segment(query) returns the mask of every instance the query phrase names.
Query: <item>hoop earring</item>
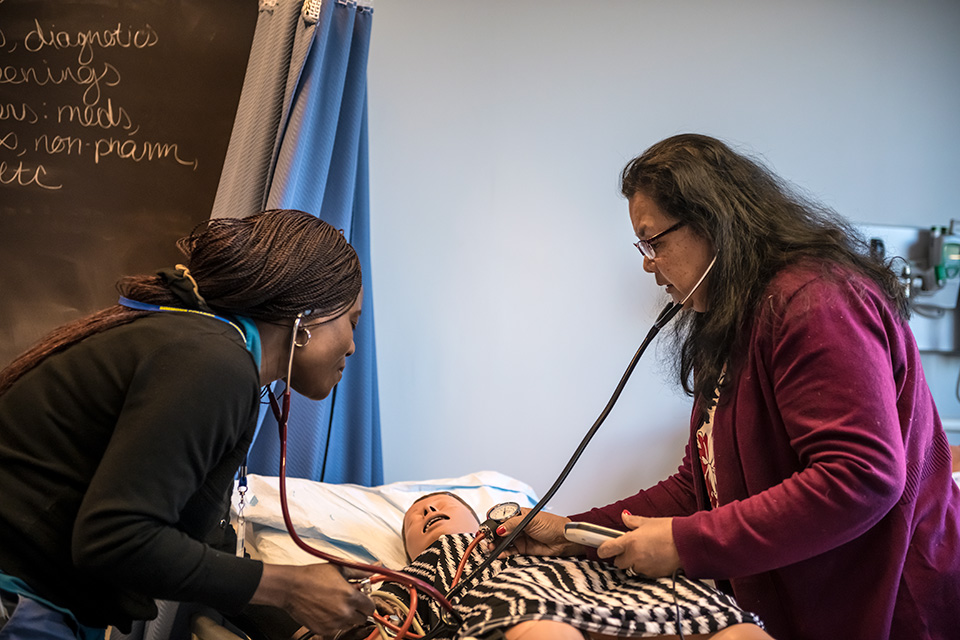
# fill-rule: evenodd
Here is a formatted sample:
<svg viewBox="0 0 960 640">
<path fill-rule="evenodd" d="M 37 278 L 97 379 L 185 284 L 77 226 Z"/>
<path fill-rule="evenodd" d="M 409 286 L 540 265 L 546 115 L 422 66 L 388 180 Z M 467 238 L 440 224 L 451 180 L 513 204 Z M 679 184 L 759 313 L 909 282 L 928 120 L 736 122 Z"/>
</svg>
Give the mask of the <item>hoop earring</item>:
<svg viewBox="0 0 960 640">
<path fill-rule="evenodd" d="M 304 327 L 300 327 L 297 332 L 297 336 L 294 341 L 295 347 L 299 348 L 306 347 L 312 337 L 310 330 Z M 306 340 L 302 344 L 299 340 L 299 333 L 302 332 L 306 334 Z"/>
</svg>

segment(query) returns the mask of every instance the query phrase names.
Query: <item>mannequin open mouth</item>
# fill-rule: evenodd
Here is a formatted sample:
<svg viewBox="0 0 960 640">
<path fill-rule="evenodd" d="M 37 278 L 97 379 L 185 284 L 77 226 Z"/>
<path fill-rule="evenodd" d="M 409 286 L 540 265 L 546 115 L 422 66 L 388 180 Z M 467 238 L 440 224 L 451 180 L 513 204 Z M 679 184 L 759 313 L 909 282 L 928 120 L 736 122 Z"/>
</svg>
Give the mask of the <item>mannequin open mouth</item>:
<svg viewBox="0 0 960 640">
<path fill-rule="evenodd" d="M 428 520 L 425 524 L 422 531 L 426 533 L 429 528 L 434 524 L 440 521 L 445 520 L 449 520 L 449 517 L 443 514 L 438 515 L 433 517 Z"/>
</svg>

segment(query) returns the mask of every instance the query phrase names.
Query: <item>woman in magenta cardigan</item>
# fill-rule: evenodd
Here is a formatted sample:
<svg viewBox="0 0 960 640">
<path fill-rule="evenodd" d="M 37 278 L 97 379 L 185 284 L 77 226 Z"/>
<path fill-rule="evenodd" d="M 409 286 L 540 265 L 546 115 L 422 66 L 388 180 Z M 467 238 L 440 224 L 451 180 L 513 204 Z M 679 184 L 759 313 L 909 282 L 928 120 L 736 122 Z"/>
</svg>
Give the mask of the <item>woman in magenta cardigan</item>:
<svg viewBox="0 0 960 640">
<path fill-rule="evenodd" d="M 909 305 L 900 282 L 886 264 L 872 257 L 849 225 L 828 210 L 800 197 L 766 168 L 713 138 L 689 133 L 659 142 L 627 165 L 620 181 L 646 269 L 676 302 L 692 294 L 675 324 L 676 367 L 680 382 L 694 400 L 688 447 L 677 473 L 656 485 L 618 502 L 567 518 L 540 513 L 516 542 L 521 552 L 570 555 L 588 551 L 563 539 L 563 524 L 570 519 L 629 530 L 626 535 L 602 545 L 596 553 L 620 566 L 657 578 L 681 570 L 691 577 L 727 581 L 740 606 L 757 613 L 777 639 L 956 638 L 960 629 L 960 490 L 951 478 L 951 454 L 908 323 Z M 516 518 L 505 525 L 506 532 L 520 522 Z"/>
</svg>

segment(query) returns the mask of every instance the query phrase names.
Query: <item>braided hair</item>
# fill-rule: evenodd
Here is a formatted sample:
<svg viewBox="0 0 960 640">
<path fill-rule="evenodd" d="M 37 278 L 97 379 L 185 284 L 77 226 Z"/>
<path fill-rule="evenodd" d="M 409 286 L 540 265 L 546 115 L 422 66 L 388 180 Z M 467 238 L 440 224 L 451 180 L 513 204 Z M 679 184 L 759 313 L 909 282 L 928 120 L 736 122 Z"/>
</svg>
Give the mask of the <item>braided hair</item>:
<svg viewBox="0 0 960 640">
<path fill-rule="evenodd" d="M 164 270 L 155 275 L 126 276 L 116 285 L 122 296 L 150 304 L 191 308 L 273 322 L 293 318 L 303 311 L 319 317 L 334 317 L 346 312 L 358 298 L 362 283 L 360 262 L 354 250 L 340 232 L 327 223 L 306 212 L 294 210 L 269 210 L 244 218 L 218 218 L 202 223 L 188 236 L 179 240 L 176 245 L 187 260 L 177 271 Z M 92 335 L 131 321 L 150 312 L 114 305 L 56 329 L 0 372 L 0 394 L 46 358 Z M 191 288 L 175 286 L 183 278 L 190 278 Z"/>
</svg>

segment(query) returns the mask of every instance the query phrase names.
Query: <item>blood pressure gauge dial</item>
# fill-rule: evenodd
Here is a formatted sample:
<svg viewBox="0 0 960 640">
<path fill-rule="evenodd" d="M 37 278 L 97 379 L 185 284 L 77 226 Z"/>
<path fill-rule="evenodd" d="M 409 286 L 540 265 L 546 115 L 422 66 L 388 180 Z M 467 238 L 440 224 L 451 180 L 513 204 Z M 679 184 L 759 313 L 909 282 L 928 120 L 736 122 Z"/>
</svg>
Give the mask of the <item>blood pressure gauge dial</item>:
<svg viewBox="0 0 960 640">
<path fill-rule="evenodd" d="M 519 504 L 515 502 L 506 502 L 495 505 L 489 509 L 486 515 L 486 518 L 496 520 L 500 523 L 502 523 L 509 519 L 521 514 L 521 512 Z"/>
<path fill-rule="evenodd" d="M 480 531 L 488 539 L 492 541 L 497 538 L 496 531 L 499 526 L 504 522 L 516 516 L 521 515 L 520 505 L 515 502 L 504 502 L 496 505 L 490 508 L 486 515 L 486 520 L 480 527 Z"/>
</svg>

